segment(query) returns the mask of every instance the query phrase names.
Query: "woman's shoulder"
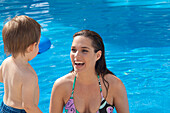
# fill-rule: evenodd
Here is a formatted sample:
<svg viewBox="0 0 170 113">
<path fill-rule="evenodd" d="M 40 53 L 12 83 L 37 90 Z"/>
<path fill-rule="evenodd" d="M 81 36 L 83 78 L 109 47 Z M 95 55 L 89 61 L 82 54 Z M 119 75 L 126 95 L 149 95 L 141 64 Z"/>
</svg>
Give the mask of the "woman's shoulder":
<svg viewBox="0 0 170 113">
<path fill-rule="evenodd" d="M 74 80 L 74 74 L 73 73 L 69 73 L 57 79 L 54 84 L 53 87 L 54 88 L 58 90 L 62 89 L 60 90 L 69 89 L 70 89 L 70 86 L 71 88 Z"/>
<path fill-rule="evenodd" d="M 128 102 L 126 89 L 122 81 L 117 77 L 112 74 L 108 74 L 105 78 L 106 78 L 107 81 L 108 79 L 109 85 L 109 95 L 111 100 L 113 100 L 113 102 L 111 102 L 115 107 L 119 107 L 118 108 L 117 110 L 123 112 L 127 111 L 127 113 L 129 113 L 128 110 L 129 112 L 128 106 Z"/>
<path fill-rule="evenodd" d="M 59 99 L 60 97 L 64 102 L 64 103 L 69 99 L 72 91 L 72 87 L 74 79 L 74 75 L 73 73 L 69 73 L 69 74 L 63 76 L 57 79 L 54 84 L 52 90 L 52 94 L 53 96 L 51 97 Z"/>
<path fill-rule="evenodd" d="M 105 75 L 106 82 L 107 80 L 109 84 L 109 87 L 111 87 L 111 89 L 116 89 L 117 91 L 120 90 L 124 89 L 125 87 L 123 83 L 119 78 L 112 74 L 109 74 Z"/>
<path fill-rule="evenodd" d="M 112 83 L 117 82 L 121 82 L 121 81 L 118 77 L 113 74 L 106 74 L 105 77 L 106 80 Z"/>
</svg>

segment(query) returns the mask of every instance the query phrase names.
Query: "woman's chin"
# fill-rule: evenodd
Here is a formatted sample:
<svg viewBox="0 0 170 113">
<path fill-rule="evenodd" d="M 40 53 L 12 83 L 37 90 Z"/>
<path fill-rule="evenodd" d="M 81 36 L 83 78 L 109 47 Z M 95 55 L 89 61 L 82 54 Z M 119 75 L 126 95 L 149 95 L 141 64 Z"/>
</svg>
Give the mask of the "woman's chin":
<svg viewBox="0 0 170 113">
<path fill-rule="evenodd" d="M 86 65 L 75 65 L 74 67 L 74 71 L 78 73 L 78 72 L 82 72 L 84 70 L 85 66 Z"/>
<path fill-rule="evenodd" d="M 80 69 L 74 68 L 74 72 L 79 73 L 83 72 L 83 69 Z"/>
</svg>

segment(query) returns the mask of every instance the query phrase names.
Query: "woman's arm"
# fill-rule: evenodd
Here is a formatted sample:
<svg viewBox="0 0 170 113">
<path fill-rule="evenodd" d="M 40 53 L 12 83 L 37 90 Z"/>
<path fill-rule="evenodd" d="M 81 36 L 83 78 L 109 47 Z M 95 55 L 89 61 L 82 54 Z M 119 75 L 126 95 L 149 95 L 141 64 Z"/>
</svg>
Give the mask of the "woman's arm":
<svg viewBox="0 0 170 113">
<path fill-rule="evenodd" d="M 64 102 L 64 98 L 63 100 L 64 93 L 63 95 L 64 91 L 62 90 L 64 90 L 60 84 L 61 82 L 62 81 L 58 80 L 54 83 L 52 90 L 50 104 L 50 109 L 49 113 L 62 113 L 63 112 Z"/>
<path fill-rule="evenodd" d="M 116 89 L 115 93 L 116 91 L 116 94 L 114 96 L 114 103 L 117 113 L 129 113 L 129 108 L 127 95 L 126 90 L 124 84 L 120 81 L 122 80 L 118 80 L 115 90 Z"/>
</svg>

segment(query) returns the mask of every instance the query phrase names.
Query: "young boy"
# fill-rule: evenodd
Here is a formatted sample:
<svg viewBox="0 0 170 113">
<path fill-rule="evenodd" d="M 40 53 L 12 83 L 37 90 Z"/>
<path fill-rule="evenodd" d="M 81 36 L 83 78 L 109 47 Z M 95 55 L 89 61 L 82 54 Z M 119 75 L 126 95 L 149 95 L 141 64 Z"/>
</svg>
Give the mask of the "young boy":
<svg viewBox="0 0 170 113">
<path fill-rule="evenodd" d="M 3 101 L 1 105 L 1 109 L 0 112 L 7 113 L 42 113 L 40 109 L 38 107 L 39 97 L 39 93 L 38 78 L 36 73 L 29 63 L 27 62 L 33 59 L 37 54 L 39 50 L 39 47 L 38 47 L 40 39 L 41 31 L 41 26 L 33 19 L 27 16 L 21 15 L 23 16 L 17 16 L 5 24 L 2 31 L 2 35 L 4 44 L 4 50 L 7 54 L 11 54 L 12 56 L 5 59 L 2 64 L 0 68 L 0 82 L 4 82 L 4 94 Z"/>
</svg>

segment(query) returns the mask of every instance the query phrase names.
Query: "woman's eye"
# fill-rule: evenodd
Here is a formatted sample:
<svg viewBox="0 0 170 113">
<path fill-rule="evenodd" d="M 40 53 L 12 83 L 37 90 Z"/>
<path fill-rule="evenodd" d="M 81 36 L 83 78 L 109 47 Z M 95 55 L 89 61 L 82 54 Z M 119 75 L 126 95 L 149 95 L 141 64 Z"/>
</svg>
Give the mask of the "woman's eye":
<svg viewBox="0 0 170 113">
<path fill-rule="evenodd" d="M 82 50 L 82 52 L 88 52 L 88 50 Z"/>
<path fill-rule="evenodd" d="M 71 49 L 71 50 L 74 54 L 76 51 L 76 49 Z"/>
</svg>

